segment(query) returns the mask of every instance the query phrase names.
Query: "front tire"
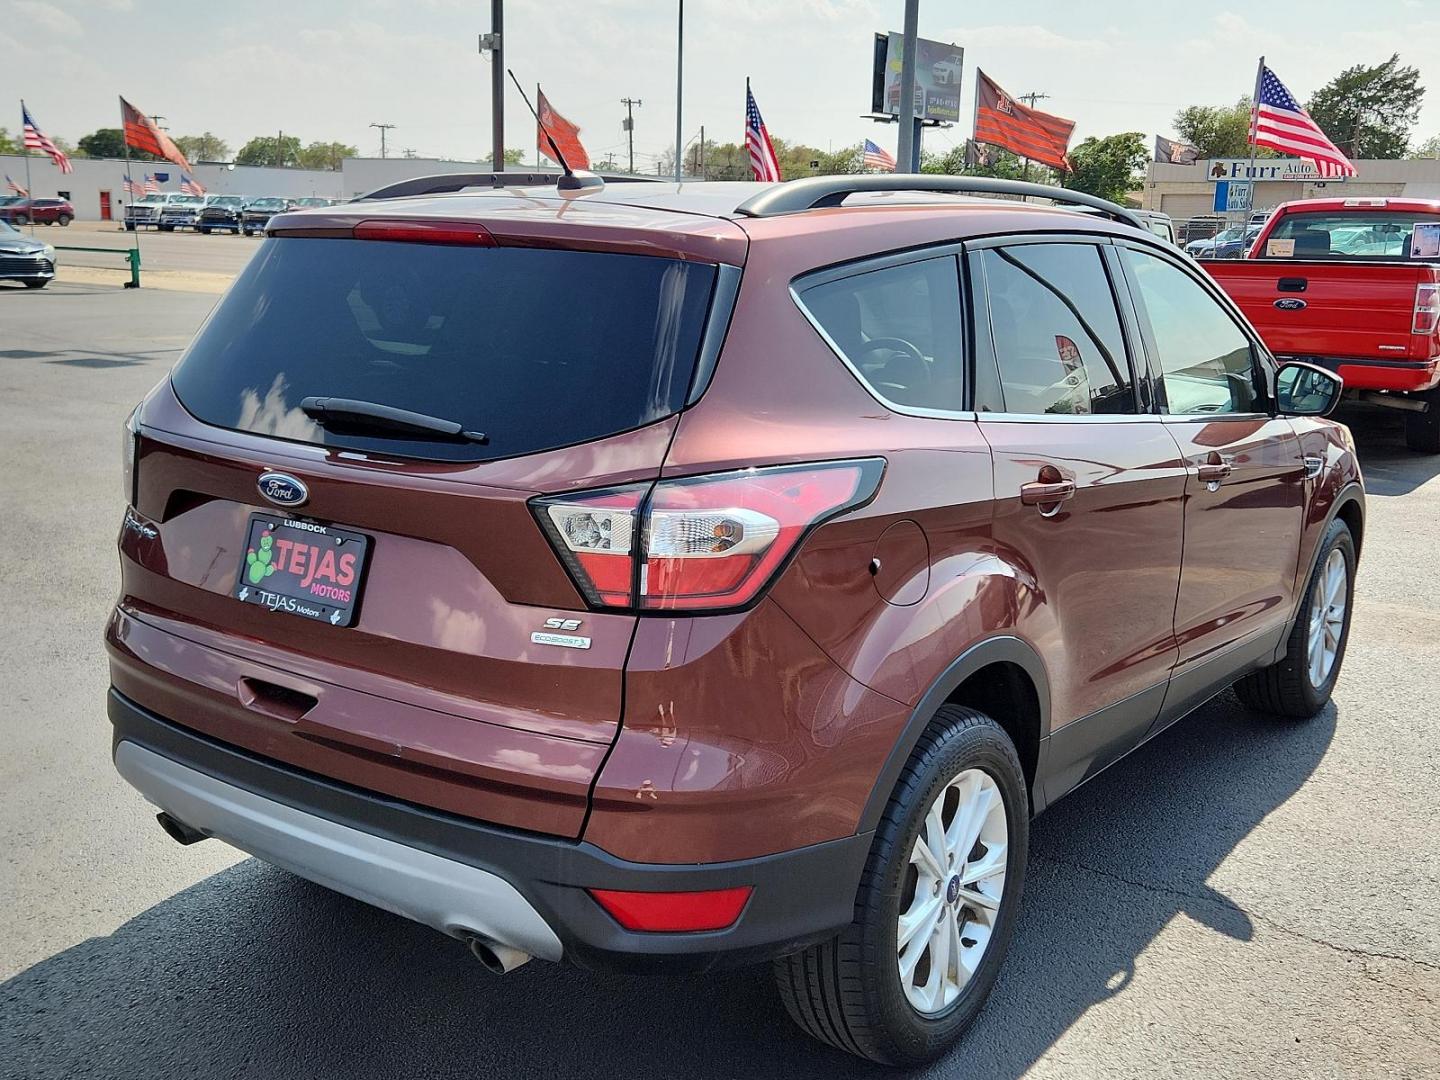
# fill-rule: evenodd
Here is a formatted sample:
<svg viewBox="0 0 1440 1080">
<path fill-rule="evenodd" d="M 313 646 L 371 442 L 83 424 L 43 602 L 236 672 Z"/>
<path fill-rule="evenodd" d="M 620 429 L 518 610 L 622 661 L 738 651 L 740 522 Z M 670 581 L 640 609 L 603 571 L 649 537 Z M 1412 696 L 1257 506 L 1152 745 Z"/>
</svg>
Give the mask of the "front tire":
<svg viewBox="0 0 1440 1080">
<path fill-rule="evenodd" d="M 1322 540 L 1316 563 L 1287 645 L 1286 659 L 1243 677 L 1234 687 L 1242 703 L 1255 710 L 1290 719 L 1307 719 L 1319 713 L 1329 701 L 1340 672 L 1348 640 L 1352 612 L 1356 555 L 1352 534 L 1343 520 L 1333 520 Z"/>
<path fill-rule="evenodd" d="M 70 216 L 62 213 L 57 219 L 57 224 L 62 227 L 68 227 L 72 220 Z"/>
<path fill-rule="evenodd" d="M 947 704 L 940 709 L 903 770 L 877 832 L 856 899 L 856 920 L 836 937 L 774 963 L 779 993 L 793 1019 L 811 1036 L 856 1055 L 887 1065 L 911 1066 L 934 1060 L 950 1048 L 979 1013 L 997 976 L 1012 933 L 1027 862 L 1029 808 L 1025 776 L 1012 742 L 994 720 L 973 710 Z"/>
<path fill-rule="evenodd" d="M 51 279 L 24 279 L 24 284 L 27 288 L 38 289 L 45 288 Z"/>
</svg>

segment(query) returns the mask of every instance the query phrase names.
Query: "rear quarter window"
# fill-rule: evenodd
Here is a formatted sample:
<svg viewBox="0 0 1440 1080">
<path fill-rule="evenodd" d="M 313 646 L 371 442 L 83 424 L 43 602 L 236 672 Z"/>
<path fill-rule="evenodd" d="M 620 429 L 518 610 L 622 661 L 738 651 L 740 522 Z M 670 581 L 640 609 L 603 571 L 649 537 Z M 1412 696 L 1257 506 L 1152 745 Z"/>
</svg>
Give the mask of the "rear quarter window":
<svg viewBox="0 0 1440 1080">
<path fill-rule="evenodd" d="M 1413 257 L 1430 257 L 1424 250 L 1427 229 L 1421 229 L 1421 249 L 1414 248 L 1416 224 L 1428 224 L 1430 233 L 1440 224 L 1440 216 L 1378 209 L 1364 212 L 1343 211 L 1294 213 L 1284 215 L 1267 238 L 1259 257 L 1273 259 L 1374 259 L 1407 260 Z"/>
</svg>

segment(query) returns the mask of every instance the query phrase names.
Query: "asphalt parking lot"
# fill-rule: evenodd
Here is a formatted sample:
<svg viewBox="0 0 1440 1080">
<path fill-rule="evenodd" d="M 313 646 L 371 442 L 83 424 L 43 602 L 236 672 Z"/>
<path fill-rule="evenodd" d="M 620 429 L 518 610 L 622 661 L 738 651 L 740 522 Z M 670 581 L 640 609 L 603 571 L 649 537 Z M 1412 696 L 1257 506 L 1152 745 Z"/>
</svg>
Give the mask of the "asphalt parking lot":
<svg viewBox="0 0 1440 1080">
<path fill-rule="evenodd" d="M 766 970 L 742 970 L 702 979 L 613 979 L 537 962 L 502 978 L 489 975 L 456 942 L 243 857 L 214 841 L 183 849 L 162 835 L 149 808 L 110 768 L 102 625 L 116 592 L 120 426 L 131 405 L 164 373 L 216 299 L 210 295 L 59 282 L 38 293 L 0 284 L 0 444 L 6 475 L 0 530 L 0 701 L 0 910 L 0 1077 L 18 1077 L 610 1077 L 862 1076 L 880 1074 L 804 1039 L 785 1019 Z M 1408 454 L 1392 417 L 1369 410 L 1352 414 L 1371 496 L 1350 649 L 1333 706 L 1304 726 L 1277 724 L 1246 713 L 1230 694 L 1211 703 L 1037 820 L 1021 926 L 994 997 L 961 1049 L 923 1075 L 954 1077 L 1431 1077 L 1440 1075 L 1440 601 L 1435 572 L 1440 526 L 1440 459 Z M 194 238 L 249 253 L 247 240 Z"/>
</svg>

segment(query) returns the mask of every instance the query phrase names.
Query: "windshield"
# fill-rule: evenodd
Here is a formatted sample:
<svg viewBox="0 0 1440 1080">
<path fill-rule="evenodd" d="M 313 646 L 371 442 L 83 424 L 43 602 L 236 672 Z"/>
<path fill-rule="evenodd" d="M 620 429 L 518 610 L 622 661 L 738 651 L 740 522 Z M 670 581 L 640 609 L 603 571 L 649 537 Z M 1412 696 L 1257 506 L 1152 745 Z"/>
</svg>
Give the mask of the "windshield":
<svg viewBox="0 0 1440 1080">
<path fill-rule="evenodd" d="M 251 203 L 251 208 L 258 209 L 278 209 L 283 208 L 283 201 L 275 198 L 262 198 Z"/>
<path fill-rule="evenodd" d="M 1285 215 L 1268 238 L 1260 257 L 1304 259 L 1350 258 L 1399 260 L 1414 258 L 1436 259 L 1440 252 L 1440 214 L 1378 210 L 1372 211 L 1340 211 L 1296 213 Z"/>
<path fill-rule="evenodd" d="M 199 204 L 204 202 L 203 197 L 199 196 L 182 195 L 172 197 L 170 201 L 174 204 Z"/>
<path fill-rule="evenodd" d="M 297 205 L 308 207 L 323 207 L 329 205 L 329 200 L 321 198 L 302 198 L 297 200 Z"/>
<path fill-rule="evenodd" d="M 15 204 L 21 201 L 20 196 L 7 196 L 3 197 L 0 197 L 0 206 Z"/>
<path fill-rule="evenodd" d="M 451 246 L 346 239 L 272 238 L 259 250 L 173 372 L 174 391 L 190 411 L 206 423 L 293 440 L 399 456 L 471 461 L 525 454 L 598 439 L 649 424 L 681 409 L 688 391 L 716 273 L 714 266 L 655 257 L 546 249 Z M 411 435 L 393 438 L 320 428 L 299 406 L 306 396 L 349 398 L 454 420 L 489 437 L 484 446 Z"/>
<path fill-rule="evenodd" d="M 228 196 L 215 198 L 211 205 L 215 205 L 228 207 L 241 205 L 243 201 L 240 197 Z"/>
</svg>

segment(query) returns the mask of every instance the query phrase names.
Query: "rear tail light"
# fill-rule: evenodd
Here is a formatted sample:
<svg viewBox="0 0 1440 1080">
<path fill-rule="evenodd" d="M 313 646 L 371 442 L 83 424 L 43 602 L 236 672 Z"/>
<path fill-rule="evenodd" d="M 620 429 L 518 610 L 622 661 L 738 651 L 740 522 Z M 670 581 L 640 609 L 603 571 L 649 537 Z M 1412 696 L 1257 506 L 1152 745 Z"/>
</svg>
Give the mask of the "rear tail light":
<svg viewBox="0 0 1440 1080">
<path fill-rule="evenodd" d="M 626 930 L 649 932 L 693 932 L 725 929 L 737 921 L 753 890 L 750 885 L 725 889 L 690 892 L 643 892 L 591 889 L 589 894 Z"/>
<path fill-rule="evenodd" d="M 137 476 L 136 471 L 139 431 L 138 415 L 141 407 L 137 405 L 125 422 L 122 434 L 122 482 L 127 504 L 134 506 L 137 499 Z"/>
<path fill-rule="evenodd" d="M 539 522 L 588 602 L 593 606 L 667 610 L 717 610 L 743 607 L 752 602 L 793 552 L 807 532 L 833 517 L 868 501 L 876 491 L 885 464 L 879 458 L 813 464 L 755 468 L 642 485 L 533 500 Z"/>
<path fill-rule="evenodd" d="M 413 242 L 444 245 L 497 246 L 494 236 L 482 226 L 463 222 L 384 220 L 368 220 L 355 224 L 352 235 L 355 239 L 400 242 Z"/>
<path fill-rule="evenodd" d="M 1417 286 L 1412 327 L 1412 334 L 1429 335 L 1435 332 L 1440 320 L 1440 284 L 1432 283 L 1422 283 Z"/>
</svg>

